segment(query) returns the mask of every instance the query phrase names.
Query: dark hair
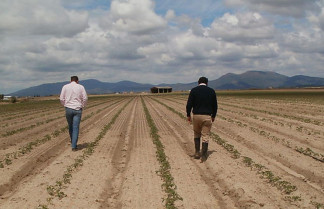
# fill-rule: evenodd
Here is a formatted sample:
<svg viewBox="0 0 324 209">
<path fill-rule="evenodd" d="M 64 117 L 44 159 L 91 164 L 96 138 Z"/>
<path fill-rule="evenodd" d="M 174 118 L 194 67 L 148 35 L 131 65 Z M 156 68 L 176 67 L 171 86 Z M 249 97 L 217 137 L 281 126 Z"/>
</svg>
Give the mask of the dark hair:
<svg viewBox="0 0 324 209">
<path fill-rule="evenodd" d="M 198 81 L 198 84 L 204 83 L 207 84 L 208 82 L 208 78 L 204 77 L 200 77 Z"/>
<path fill-rule="evenodd" d="M 71 76 L 71 81 L 73 81 L 77 82 L 79 80 L 77 76 Z"/>
</svg>

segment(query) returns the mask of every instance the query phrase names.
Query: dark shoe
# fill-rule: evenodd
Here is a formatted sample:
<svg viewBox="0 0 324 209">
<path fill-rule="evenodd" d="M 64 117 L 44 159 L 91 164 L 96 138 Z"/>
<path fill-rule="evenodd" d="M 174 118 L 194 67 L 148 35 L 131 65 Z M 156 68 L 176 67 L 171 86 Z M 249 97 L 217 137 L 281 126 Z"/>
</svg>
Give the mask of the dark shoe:
<svg viewBox="0 0 324 209">
<path fill-rule="evenodd" d="M 208 143 L 204 142 L 202 144 L 202 151 L 201 162 L 205 162 L 207 160 L 208 154 Z"/>
<path fill-rule="evenodd" d="M 200 150 L 200 138 L 194 138 L 195 148 L 195 153 L 194 158 L 196 159 L 200 159 L 200 152 L 199 154 Z"/>
<path fill-rule="evenodd" d="M 73 152 L 78 151 L 78 148 L 72 148 L 72 150 Z"/>
</svg>

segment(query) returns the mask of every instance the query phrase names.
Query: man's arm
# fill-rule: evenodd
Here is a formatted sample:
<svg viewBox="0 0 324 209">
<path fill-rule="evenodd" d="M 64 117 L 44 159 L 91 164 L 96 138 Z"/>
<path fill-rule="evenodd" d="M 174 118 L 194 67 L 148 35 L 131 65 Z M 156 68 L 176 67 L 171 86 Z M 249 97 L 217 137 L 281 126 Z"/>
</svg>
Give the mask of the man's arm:
<svg viewBox="0 0 324 209">
<path fill-rule="evenodd" d="M 213 100 L 212 104 L 213 102 L 213 109 L 212 118 L 212 122 L 214 122 L 217 112 L 218 108 L 217 97 L 216 98 L 216 93 L 214 92 Z"/>
<path fill-rule="evenodd" d="M 64 85 L 61 91 L 60 98 L 60 102 L 64 107 L 65 103 L 65 92 L 66 94 L 65 90 L 65 86 Z"/>
<path fill-rule="evenodd" d="M 88 99 L 87 94 L 84 87 L 82 85 L 82 108 L 84 108 L 86 106 L 87 102 Z"/>
<path fill-rule="evenodd" d="M 186 108 L 187 118 L 188 121 L 191 122 L 191 112 L 193 105 L 193 97 L 192 92 L 190 92 L 187 102 Z"/>
</svg>

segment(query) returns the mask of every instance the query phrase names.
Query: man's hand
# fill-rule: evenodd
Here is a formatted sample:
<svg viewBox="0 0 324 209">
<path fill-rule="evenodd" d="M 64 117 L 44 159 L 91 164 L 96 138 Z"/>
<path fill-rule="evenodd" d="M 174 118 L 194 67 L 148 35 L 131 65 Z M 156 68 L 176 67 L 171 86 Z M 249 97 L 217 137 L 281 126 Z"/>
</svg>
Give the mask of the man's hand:
<svg viewBox="0 0 324 209">
<path fill-rule="evenodd" d="M 191 116 L 188 116 L 187 119 L 188 122 L 191 123 Z"/>
<path fill-rule="evenodd" d="M 213 123 L 215 121 L 215 117 L 214 117 L 211 118 Z"/>
</svg>

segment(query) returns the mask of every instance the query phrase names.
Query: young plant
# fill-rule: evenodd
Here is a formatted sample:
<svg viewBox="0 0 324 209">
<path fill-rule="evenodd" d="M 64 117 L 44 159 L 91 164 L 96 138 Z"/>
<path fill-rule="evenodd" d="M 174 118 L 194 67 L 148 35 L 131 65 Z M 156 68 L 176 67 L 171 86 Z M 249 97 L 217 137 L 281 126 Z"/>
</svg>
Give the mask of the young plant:
<svg viewBox="0 0 324 209">
<path fill-rule="evenodd" d="M 171 167 L 167 159 L 167 157 L 164 151 L 164 147 L 161 141 L 160 142 L 160 137 L 158 133 L 158 130 L 155 124 L 145 103 L 143 97 L 141 97 L 141 99 L 147 121 L 150 127 L 151 132 L 151 136 L 155 145 L 157 150 L 156 152 L 156 156 L 158 160 L 160 163 L 160 169 L 156 172 L 160 175 L 164 182 L 162 186 L 168 197 L 164 199 L 165 203 L 165 207 L 168 209 L 174 209 L 176 208 L 175 203 L 177 200 L 182 200 L 182 198 L 176 191 L 176 186 L 173 181 L 174 179 L 171 174 L 170 169 L 171 171 Z"/>
</svg>

